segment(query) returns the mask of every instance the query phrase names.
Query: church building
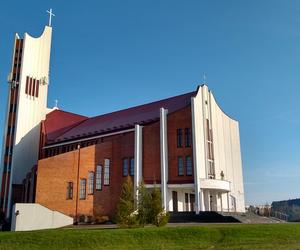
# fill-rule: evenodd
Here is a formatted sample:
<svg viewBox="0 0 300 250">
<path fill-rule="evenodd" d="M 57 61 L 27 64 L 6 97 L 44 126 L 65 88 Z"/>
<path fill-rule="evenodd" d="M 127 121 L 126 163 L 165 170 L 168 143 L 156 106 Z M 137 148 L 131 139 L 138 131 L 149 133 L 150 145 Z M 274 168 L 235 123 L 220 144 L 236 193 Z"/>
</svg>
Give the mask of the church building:
<svg viewBox="0 0 300 250">
<path fill-rule="evenodd" d="M 26 33 L 22 38 L 17 33 L 15 37 L 11 71 L 8 76 L 9 92 L 1 162 L 1 198 L 0 207 L 10 218 L 13 205 L 17 203 L 34 203 L 75 218 L 82 216 L 94 216 L 103 215 L 113 218 L 120 195 L 122 184 L 128 176 L 133 179 L 135 194 L 142 180 L 149 189 L 156 187 L 160 188 L 162 197 L 162 206 L 166 211 L 175 212 L 200 211 L 244 212 L 245 206 L 239 132 L 239 123 L 227 115 L 219 106 L 212 93 L 206 85 L 199 86 L 191 92 L 134 107 L 92 117 L 71 113 L 55 107 L 51 109 L 47 108 L 47 95 L 49 83 L 49 70 L 52 28 L 49 24 L 40 37 L 35 38 Z"/>
</svg>

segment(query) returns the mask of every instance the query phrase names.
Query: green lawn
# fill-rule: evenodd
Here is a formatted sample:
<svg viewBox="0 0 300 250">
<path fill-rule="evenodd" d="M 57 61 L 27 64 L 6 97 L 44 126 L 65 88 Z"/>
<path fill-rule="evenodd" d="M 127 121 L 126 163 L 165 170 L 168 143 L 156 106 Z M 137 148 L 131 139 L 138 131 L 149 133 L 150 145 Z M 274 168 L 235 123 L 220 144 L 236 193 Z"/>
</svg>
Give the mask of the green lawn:
<svg viewBox="0 0 300 250">
<path fill-rule="evenodd" d="M 267 224 L 257 225 L 235 224 L 225 224 L 221 225 L 214 225 L 192 226 L 177 227 L 126 229 L 70 229 L 48 230 L 29 232 L 0 232 L 0 249 L 89 249 L 157 249 L 287 249 L 300 249 L 300 224 Z"/>
</svg>

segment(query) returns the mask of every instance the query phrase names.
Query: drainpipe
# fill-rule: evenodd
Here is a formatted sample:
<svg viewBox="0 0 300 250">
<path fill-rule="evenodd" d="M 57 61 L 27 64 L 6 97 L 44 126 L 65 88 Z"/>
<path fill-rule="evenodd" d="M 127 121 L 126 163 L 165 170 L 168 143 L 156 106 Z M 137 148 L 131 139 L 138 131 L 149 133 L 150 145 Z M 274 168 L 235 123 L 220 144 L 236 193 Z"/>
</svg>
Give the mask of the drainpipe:
<svg viewBox="0 0 300 250">
<path fill-rule="evenodd" d="M 77 180 L 76 187 L 76 199 L 75 216 L 75 220 L 74 224 L 77 225 L 78 223 L 78 201 L 79 185 L 79 178 L 80 162 L 80 144 L 78 144 L 78 154 L 77 171 L 77 178 L 76 182 Z"/>
</svg>

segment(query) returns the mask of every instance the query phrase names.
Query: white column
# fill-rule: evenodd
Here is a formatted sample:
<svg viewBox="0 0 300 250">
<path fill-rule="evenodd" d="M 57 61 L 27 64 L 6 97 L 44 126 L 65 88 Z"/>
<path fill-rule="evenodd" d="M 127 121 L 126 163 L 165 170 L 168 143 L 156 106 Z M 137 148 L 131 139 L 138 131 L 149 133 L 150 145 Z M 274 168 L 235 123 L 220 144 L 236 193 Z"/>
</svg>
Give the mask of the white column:
<svg viewBox="0 0 300 250">
<path fill-rule="evenodd" d="M 161 190 L 162 202 L 162 206 L 164 210 L 168 211 L 167 200 L 167 192 L 168 172 L 168 152 L 167 131 L 167 116 L 168 110 L 163 108 L 160 108 L 160 145 L 161 165 Z"/>
<path fill-rule="evenodd" d="M 227 191 L 227 209 L 229 213 L 230 211 L 229 198 L 229 193 Z"/>
<path fill-rule="evenodd" d="M 135 198 L 137 201 L 138 197 L 138 189 L 139 185 L 142 180 L 142 127 L 139 125 L 135 125 L 135 142 L 134 161 L 134 190 Z"/>
</svg>

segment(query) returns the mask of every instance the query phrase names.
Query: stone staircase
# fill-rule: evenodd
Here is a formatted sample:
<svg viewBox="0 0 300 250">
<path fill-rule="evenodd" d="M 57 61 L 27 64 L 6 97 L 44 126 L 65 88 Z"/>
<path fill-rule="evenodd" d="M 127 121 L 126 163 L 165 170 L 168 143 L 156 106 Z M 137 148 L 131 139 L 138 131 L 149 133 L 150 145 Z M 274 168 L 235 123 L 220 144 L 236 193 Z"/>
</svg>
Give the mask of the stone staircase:
<svg viewBox="0 0 300 250">
<path fill-rule="evenodd" d="M 262 224 L 279 223 L 285 223 L 285 221 L 279 219 L 274 217 L 266 217 L 255 214 L 251 212 L 242 213 L 224 212 L 221 214 L 225 216 L 230 216 L 236 219 L 242 223 Z"/>
<path fill-rule="evenodd" d="M 170 216 L 169 223 L 193 223 L 191 222 L 198 223 L 239 223 L 240 221 L 230 215 L 223 215 L 219 213 L 215 212 L 199 212 L 201 213 L 197 214 L 194 212 L 170 212 Z"/>
<path fill-rule="evenodd" d="M 206 212 L 201 212 L 197 214 L 194 212 L 170 212 L 170 216 L 169 223 L 238 223 L 259 224 L 282 223 L 286 222 L 273 217 L 265 217 L 249 212 L 244 213 L 228 212 L 212 212 Z"/>
</svg>

